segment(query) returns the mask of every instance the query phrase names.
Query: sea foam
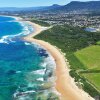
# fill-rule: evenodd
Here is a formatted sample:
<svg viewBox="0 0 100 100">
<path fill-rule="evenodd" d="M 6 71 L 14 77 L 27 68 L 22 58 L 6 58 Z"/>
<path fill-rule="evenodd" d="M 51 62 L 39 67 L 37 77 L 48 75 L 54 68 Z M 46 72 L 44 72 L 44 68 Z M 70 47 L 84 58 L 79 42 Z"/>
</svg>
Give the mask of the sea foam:
<svg viewBox="0 0 100 100">
<path fill-rule="evenodd" d="M 23 28 L 22 32 L 18 34 L 12 35 L 8 35 L 1 37 L 0 42 L 1 43 L 9 44 L 11 42 L 17 42 L 13 40 L 15 39 L 13 38 L 22 37 L 20 36 L 25 36 L 31 33 L 33 30 L 32 26 L 29 25 L 23 22 L 24 23 L 20 22 L 19 21 L 20 24 Z M 12 20 L 11 22 L 13 22 Z M 16 20 L 15 22 L 17 22 Z M 26 44 L 27 46 L 27 43 Z"/>
</svg>

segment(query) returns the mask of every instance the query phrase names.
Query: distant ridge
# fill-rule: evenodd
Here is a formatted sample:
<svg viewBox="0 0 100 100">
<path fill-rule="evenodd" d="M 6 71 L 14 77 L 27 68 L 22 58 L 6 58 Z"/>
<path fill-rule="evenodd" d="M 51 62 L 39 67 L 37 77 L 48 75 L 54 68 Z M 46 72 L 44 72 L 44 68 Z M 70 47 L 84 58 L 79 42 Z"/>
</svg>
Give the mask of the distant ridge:
<svg viewBox="0 0 100 100">
<path fill-rule="evenodd" d="M 73 1 L 68 4 L 62 7 L 62 9 L 64 9 L 69 11 L 78 10 L 86 10 L 91 11 L 100 10 L 100 1 L 93 1 L 83 2 L 77 1 Z"/>
<path fill-rule="evenodd" d="M 53 11 L 57 11 L 55 12 L 60 11 L 67 11 L 65 12 L 74 11 L 81 11 L 79 12 L 84 11 L 97 11 L 95 12 L 100 11 L 100 1 L 89 1 L 85 2 L 77 1 L 73 1 L 65 5 L 61 6 L 58 7 L 52 10 Z"/>
<path fill-rule="evenodd" d="M 57 4 L 53 4 L 52 6 L 47 6 L 33 7 L 21 7 L 23 8 L 19 7 L 0 7 L 0 11 L 41 11 L 42 10 L 43 11 L 48 10 L 55 9 L 61 6 Z"/>
<path fill-rule="evenodd" d="M 39 7 L 27 7 L 23 8 L 11 7 L 6 7 L 0 8 L 0 11 L 68 11 L 66 12 L 71 11 L 84 11 L 82 10 L 87 11 L 100 11 L 100 1 L 93 1 L 83 2 L 77 1 L 73 1 L 68 4 L 62 6 L 60 5 L 55 4 L 51 6 L 45 6 L 41 7 L 43 6 Z"/>
</svg>

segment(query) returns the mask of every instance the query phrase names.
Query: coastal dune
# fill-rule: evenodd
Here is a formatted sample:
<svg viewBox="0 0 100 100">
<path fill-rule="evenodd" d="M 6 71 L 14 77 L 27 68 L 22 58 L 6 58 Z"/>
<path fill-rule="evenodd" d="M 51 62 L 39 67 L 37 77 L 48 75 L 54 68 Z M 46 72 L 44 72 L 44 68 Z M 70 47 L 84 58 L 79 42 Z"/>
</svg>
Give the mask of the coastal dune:
<svg viewBox="0 0 100 100">
<path fill-rule="evenodd" d="M 47 42 L 40 40 L 38 40 L 34 38 L 33 37 L 37 35 L 38 34 L 39 34 L 44 30 L 49 29 L 45 27 L 43 27 L 41 26 L 31 22 L 27 21 L 27 23 L 31 24 L 33 26 L 34 30 L 34 32 L 33 33 L 28 35 L 29 36 L 24 37 L 25 40 L 29 42 L 35 42 L 39 44 L 45 48 L 54 58 L 56 63 L 56 72 L 55 72 L 57 77 L 56 84 L 56 86 L 55 86 L 57 90 L 60 94 L 60 100 L 94 100 L 90 95 L 81 89 L 80 90 L 74 81 L 74 80 L 69 74 L 69 69 L 66 61 L 64 56 L 60 51 L 59 49 L 58 49 L 54 46 Z"/>
</svg>

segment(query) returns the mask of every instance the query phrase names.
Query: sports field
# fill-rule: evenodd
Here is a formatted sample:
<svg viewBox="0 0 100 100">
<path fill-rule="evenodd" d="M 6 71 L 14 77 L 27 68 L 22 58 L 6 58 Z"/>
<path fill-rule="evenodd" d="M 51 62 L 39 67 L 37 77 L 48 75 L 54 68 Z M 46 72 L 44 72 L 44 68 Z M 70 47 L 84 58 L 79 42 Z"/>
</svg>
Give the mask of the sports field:
<svg viewBox="0 0 100 100">
<path fill-rule="evenodd" d="M 81 50 L 75 53 L 75 55 L 79 60 L 80 62 L 84 64 L 87 68 L 87 69 L 91 69 L 100 70 L 100 46 L 98 45 L 93 45 L 95 46 L 91 46 Z"/>
<path fill-rule="evenodd" d="M 82 74 L 87 78 L 89 82 L 91 82 L 100 92 L 100 73 L 87 73 L 85 74 L 86 73 Z"/>
<path fill-rule="evenodd" d="M 84 64 L 85 68 L 86 66 L 88 71 L 89 69 L 89 71 L 85 73 L 85 72 L 81 74 L 86 77 L 88 81 L 94 85 L 97 89 L 98 90 L 100 91 L 100 46 L 98 45 L 94 45 L 92 46 L 91 46 L 76 52 L 75 55 L 79 60 L 80 62 Z"/>
</svg>

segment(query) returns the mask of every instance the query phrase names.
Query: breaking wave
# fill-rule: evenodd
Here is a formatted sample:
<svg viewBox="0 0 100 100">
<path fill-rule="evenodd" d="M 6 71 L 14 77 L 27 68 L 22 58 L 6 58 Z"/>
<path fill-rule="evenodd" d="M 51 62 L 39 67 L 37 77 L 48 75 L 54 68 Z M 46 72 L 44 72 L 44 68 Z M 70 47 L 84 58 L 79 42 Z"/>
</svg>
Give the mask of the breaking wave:
<svg viewBox="0 0 100 100">
<path fill-rule="evenodd" d="M 20 24 L 23 28 L 22 32 L 18 34 L 13 35 L 9 35 L 3 36 L 0 38 L 0 43 L 4 43 L 9 44 L 11 42 L 16 42 L 16 37 L 17 39 L 27 35 L 31 33 L 33 30 L 34 32 L 34 30 L 31 25 L 28 24 L 24 22 L 22 23 L 23 22 L 19 22 Z"/>
<path fill-rule="evenodd" d="M 56 64 L 54 59 L 44 48 L 39 45 L 35 43 L 31 43 L 35 45 L 34 46 L 36 46 L 38 50 L 42 49 L 45 50 L 45 51 L 48 55 L 48 57 L 44 57 L 42 63 L 40 63 L 41 69 L 35 70 L 30 72 L 26 74 L 26 79 L 28 83 L 28 85 L 23 88 L 23 87 L 18 88 L 14 94 L 15 95 L 13 95 L 16 100 L 38 100 L 34 98 L 39 98 L 39 97 L 43 99 L 40 99 L 40 100 L 47 100 L 51 94 L 52 98 L 59 100 L 58 96 L 60 95 L 55 88 L 56 75 L 55 74 Z M 43 98 L 43 97 L 46 98 L 44 99 Z M 20 91 L 21 90 L 23 91 Z"/>
</svg>

